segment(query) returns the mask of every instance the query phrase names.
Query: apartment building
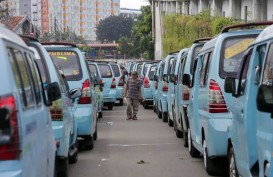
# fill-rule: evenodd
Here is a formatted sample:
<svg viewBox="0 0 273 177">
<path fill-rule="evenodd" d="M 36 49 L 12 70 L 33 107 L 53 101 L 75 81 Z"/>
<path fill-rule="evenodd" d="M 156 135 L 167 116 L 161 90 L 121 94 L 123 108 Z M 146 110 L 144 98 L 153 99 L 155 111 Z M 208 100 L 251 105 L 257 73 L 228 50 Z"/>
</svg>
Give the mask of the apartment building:
<svg viewBox="0 0 273 177">
<path fill-rule="evenodd" d="M 86 39 L 91 41 L 96 40 L 96 25 L 98 25 L 100 20 L 104 19 L 112 15 L 119 15 L 120 11 L 120 0 L 7 0 L 1 3 L 2 6 L 6 6 L 7 3 L 9 10 L 13 16 L 22 15 L 26 15 L 31 21 L 34 25 L 40 29 L 42 34 L 52 32 L 57 28 L 63 32 L 68 31 L 74 31 L 78 35 L 80 35 Z"/>
<path fill-rule="evenodd" d="M 133 9 L 125 8 L 121 8 L 120 11 L 120 15 L 122 15 L 124 17 L 128 17 L 135 18 L 141 14 L 141 11 L 138 9 Z"/>
<path fill-rule="evenodd" d="M 149 0 L 152 6 L 153 18 L 153 36 L 155 43 L 155 58 L 159 59 L 164 57 L 162 51 L 163 46 L 162 45 L 162 15 L 167 14 L 173 14 L 173 13 L 189 15 L 195 15 L 205 10 L 209 10 L 212 16 L 232 17 L 236 19 L 241 19 L 247 21 L 256 21 L 273 20 L 273 0 Z"/>
</svg>

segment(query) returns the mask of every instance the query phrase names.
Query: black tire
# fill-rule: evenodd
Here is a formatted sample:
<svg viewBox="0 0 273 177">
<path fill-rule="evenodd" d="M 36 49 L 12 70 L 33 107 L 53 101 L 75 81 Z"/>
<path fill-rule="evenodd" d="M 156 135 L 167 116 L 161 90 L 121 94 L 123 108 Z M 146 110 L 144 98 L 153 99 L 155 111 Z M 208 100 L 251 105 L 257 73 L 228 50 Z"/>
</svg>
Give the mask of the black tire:
<svg viewBox="0 0 273 177">
<path fill-rule="evenodd" d="M 215 175 L 218 173 L 216 173 L 213 161 L 211 158 L 209 158 L 207 151 L 206 141 L 204 138 L 203 143 L 203 155 L 204 165 L 206 170 L 209 176 L 210 175 Z"/>
<path fill-rule="evenodd" d="M 162 117 L 162 113 L 157 107 L 158 111 L 158 118 L 161 119 Z M 161 109 L 162 111 L 162 108 Z"/>
<path fill-rule="evenodd" d="M 185 131 L 186 130 L 182 128 L 183 130 L 183 132 L 179 131 L 184 135 L 182 135 L 184 139 L 184 147 L 188 147 L 188 133 L 189 132 Z"/>
<path fill-rule="evenodd" d="M 163 122 L 168 122 L 168 112 L 163 112 L 162 118 Z"/>
<path fill-rule="evenodd" d="M 122 106 L 123 106 L 124 102 L 122 98 L 119 102 L 119 105 Z"/>
<path fill-rule="evenodd" d="M 144 109 L 149 109 L 149 106 L 145 104 L 143 105 Z"/>
<path fill-rule="evenodd" d="M 96 125 L 96 129 L 93 135 L 93 140 L 96 141 L 97 139 L 97 123 Z"/>
<path fill-rule="evenodd" d="M 229 169 L 229 176 L 232 177 L 230 176 L 235 177 L 239 177 L 239 176 L 236 163 L 235 158 L 234 150 L 232 146 L 229 151 L 228 157 Z"/>
<path fill-rule="evenodd" d="M 190 129 L 188 127 L 188 136 L 187 134 L 188 138 L 188 149 L 191 156 L 191 157 L 196 158 L 200 156 L 200 152 L 194 147 L 192 142 L 191 137 Z"/>
<path fill-rule="evenodd" d="M 173 127 L 173 120 L 175 119 L 171 120 L 169 115 L 168 118 L 168 125 L 171 127 Z M 173 112 L 174 114 L 174 111 Z"/>
<path fill-rule="evenodd" d="M 85 149 L 88 150 L 92 150 L 94 145 L 94 141 L 92 136 L 88 136 L 90 137 L 86 137 L 84 138 L 85 144 Z"/>
<path fill-rule="evenodd" d="M 69 156 L 69 164 L 73 164 L 77 163 L 78 159 L 78 142 L 76 139 L 75 146 L 74 148 L 77 148 L 77 150 L 73 156 Z"/>
<path fill-rule="evenodd" d="M 153 106 L 153 110 L 155 114 L 156 113 L 156 109 L 154 104 Z"/>
<path fill-rule="evenodd" d="M 98 113 L 98 118 L 102 118 L 103 116 L 102 109 L 101 112 Z"/>
<path fill-rule="evenodd" d="M 69 166 L 68 162 L 68 158 L 64 158 L 64 159 L 57 158 L 56 164 L 57 166 L 56 170 L 57 168 L 57 177 L 68 177 L 68 166 Z"/>
<path fill-rule="evenodd" d="M 108 105 L 108 110 L 113 110 L 113 106 L 115 105 Z"/>
</svg>

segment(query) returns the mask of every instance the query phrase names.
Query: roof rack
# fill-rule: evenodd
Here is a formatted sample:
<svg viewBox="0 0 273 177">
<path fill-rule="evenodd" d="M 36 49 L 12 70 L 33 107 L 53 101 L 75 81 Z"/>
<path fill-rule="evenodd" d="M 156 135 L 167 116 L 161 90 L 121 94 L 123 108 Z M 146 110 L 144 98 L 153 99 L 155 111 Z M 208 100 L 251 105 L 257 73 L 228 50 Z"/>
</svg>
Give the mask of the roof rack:
<svg viewBox="0 0 273 177">
<path fill-rule="evenodd" d="M 62 45 L 74 47 L 77 47 L 77 45 L 73 43 L 65 42 L 41 42 L 42 45 Z"/>
<path fill-rule="evenodd" d="M 263 21 L 261 22 L 257 22 L 245 23 L 234 25 L 227 26 L 222 29 L 221 32 L 221 33 L 225 33 L 230 31 L 229 30 L 237 28 L 244 28 L 249 27 L 247 28 L 258 26 L 272 25 L 273 23 L 273 21 Z"/>
<path fill-rule="evenodd" d="M 33 41 L 40 42 L 39 39 L 33 36 L 29 35 L 18 35 L 25 41 Z"/>
<path fill-rule="evenodd" d="M 174 52 L 170 52 L 169 55 L 172 54 L 179 53 L 179 51 L 172 51 Z"/>
<path fill-rule="evenodd" d="M 213 38 L 210 37 L 206 37 L 208 38 L 201 38 L 194 40 L 193 44 L 194 43 L 205 42 L 211 40 Z"/>
</svg>

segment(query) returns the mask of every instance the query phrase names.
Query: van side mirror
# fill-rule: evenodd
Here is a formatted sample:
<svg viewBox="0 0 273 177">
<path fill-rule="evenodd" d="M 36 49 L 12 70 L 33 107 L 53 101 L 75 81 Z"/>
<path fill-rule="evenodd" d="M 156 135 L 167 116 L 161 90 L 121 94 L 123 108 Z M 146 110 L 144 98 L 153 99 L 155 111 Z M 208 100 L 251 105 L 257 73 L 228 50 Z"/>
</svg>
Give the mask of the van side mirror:
<svg viewBox="0 0 273 177">
<path fill-rule="evenodd" d="M 170 82 L 173 83 L 175 82 L 174 75 L 175 74 L 170 74 Z"/>
<path fill-rule="evenodd" d="M 12 110 L 7 107 L 8 106 L 0 108 L 0 145 L 6 144 L 10 142 L 11 136 L 12 134 L 11 119 Z"/>
<path fill-rule="evenodd" d="M 235 94 L 236 91 L 235 86 L 236 88 L 235 78 L 230 77 L 226 77 L 228 78 L 225 78 L 224 87 L 225 92 L 227 93 L 231 93 L 233 95 L 231 96 L 236 96 L 236 92 Z"/>
<path fill-rule="evenodd" d="M 259 111 L 271 113 L 271 117 L 272 117 L 273 111 L 272 109 L 273 105 L 273 88 L 272 86 L 262 85 L 258 88 L 258 92 L 256 100 L 257 106 L 257 108 Z"/>
<path fill-rule="evenodd" d="M 168 78 L 166 74 L 164 74 L 163 77 L 163 81 L 168 82 Z"/>
<path fill-rule="evenodd" d="M 61 94 L 59 86 L 60 85 L 56 82 L 54 82 L 50 84 L 47 86 L 47 93 L 49 102 L 52 102 L 57 100 L 61 98 Z"/>
<path fill-rule="evenodd" d="M 70 98 L 73 99 L 80 97 L 82 94 L 82 92 L 80 88 L 77 88 L 70 90 L 69 95 L 70 93 Z"/>
<path fill-rule="evenodd" d="M 182 83 L 182 84 L 187 86 L 190 87 L 191 79 L 190 80 L 190 75 L 188 74 L 183 74 Z"/>
<path fill-rule="evenodd" d="M 154 75 L 154 81 L 158 82 L 158 76 L 156 75 Z"/>
</svg>

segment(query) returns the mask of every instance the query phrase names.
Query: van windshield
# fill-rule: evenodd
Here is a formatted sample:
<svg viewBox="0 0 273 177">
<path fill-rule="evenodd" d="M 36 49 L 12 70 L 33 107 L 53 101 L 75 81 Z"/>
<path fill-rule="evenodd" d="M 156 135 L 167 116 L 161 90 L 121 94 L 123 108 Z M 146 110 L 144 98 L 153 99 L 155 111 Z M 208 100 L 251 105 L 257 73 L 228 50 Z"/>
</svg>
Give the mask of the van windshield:
<svg viewBox="0 0 273 177">
<path fill-rule="evenodd" d="M 244 36 L 242 37 L 230 38 L 225 41 L 222 50 L 222 58 L 221 56 L 222 62 L 221 60 L 222 65 L 223 66 L 219 68 L 222 68 L 221 77 L 225 78 L 225 77 L 229 76 L 233 76 L 236 77 L 238 72 L 243 55 L 245 51 L 254 40 L 256 36 Z"/>
<path fill-rule="evenodd" d="M 61 70 L 66 77 L 67 80 L 81 80 L 82 76 L 82 72 L 80 64 L 79 58 L 76 52 L 72 51 L 64 51 L 66 50 L 61 51 L 57 50 L 59 51 L 50 50 L 48 52 L 51 57 L 59 70 Z"/>
</svg>

